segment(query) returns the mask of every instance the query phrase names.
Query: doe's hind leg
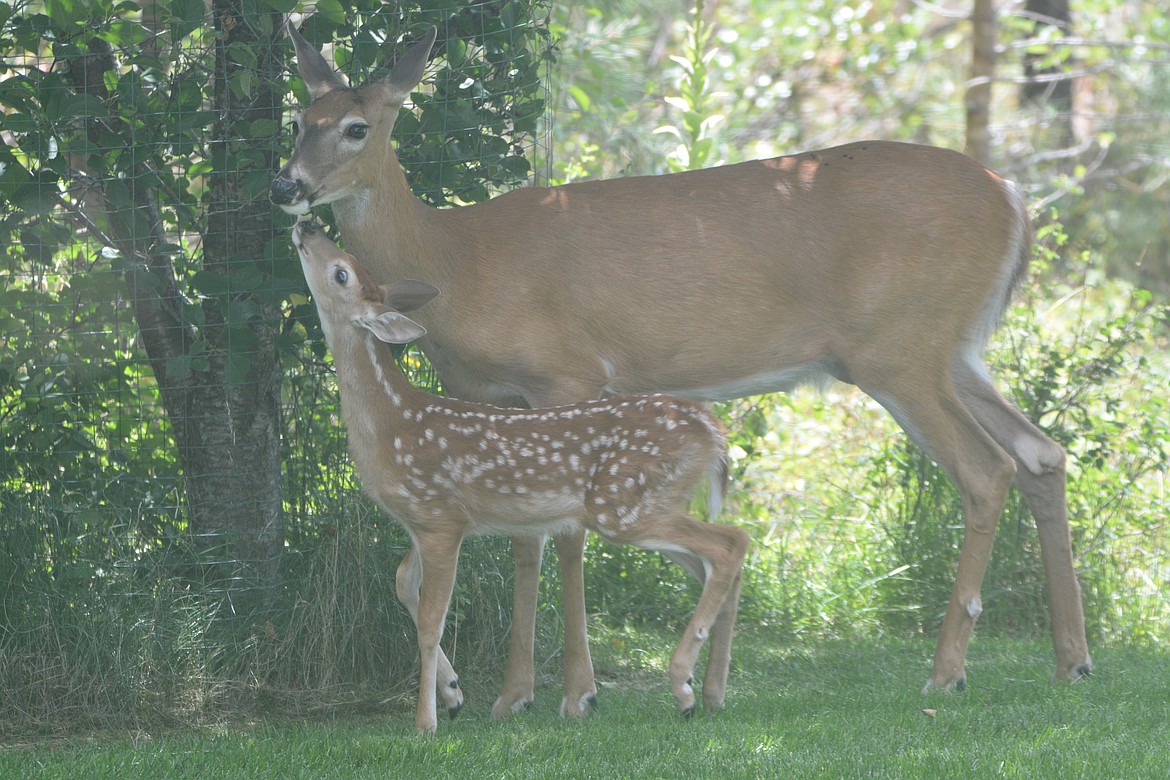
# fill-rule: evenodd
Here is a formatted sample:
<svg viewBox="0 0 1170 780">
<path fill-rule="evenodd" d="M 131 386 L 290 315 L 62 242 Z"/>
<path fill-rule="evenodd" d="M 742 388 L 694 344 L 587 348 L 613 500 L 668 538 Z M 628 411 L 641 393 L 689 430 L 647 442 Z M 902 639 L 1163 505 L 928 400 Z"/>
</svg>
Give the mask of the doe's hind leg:
<svg viewBox="0 0 1170 780">
<path fill-rule="evenodd" d="M 999 392 L 981 373 L 962 365 L 957 371 L 960 398 L 981 426 L 1016 462 L 1015 483 L 1023 495 L 1036 522 L 1047 583 L 1047 591 L 1054 647 L 1057 663 L 1055 678 L 1075 680 L 1091 674 L 1092 662 L 1088 652 L 1081 595 L 1075 572 L 1067 512 L 1065 454 L 1061 447 L 1044 434 Z"/>
</svg>

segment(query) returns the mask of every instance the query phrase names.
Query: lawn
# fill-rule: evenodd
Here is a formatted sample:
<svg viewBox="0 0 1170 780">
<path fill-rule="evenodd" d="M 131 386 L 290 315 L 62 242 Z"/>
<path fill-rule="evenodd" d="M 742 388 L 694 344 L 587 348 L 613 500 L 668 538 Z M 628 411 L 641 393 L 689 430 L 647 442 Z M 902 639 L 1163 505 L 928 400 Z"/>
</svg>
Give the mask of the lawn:
<svg viewBox="0 0 1170 780">
<path fill-rule="evenodd" d="M 676 711 L 661 669 L 668 645 L 652 638 L 599 635 L 595 645 L 601 704 L 584 722 L 558 718 L 559 680 L 542 677 L 535 707 L 508 723 L 487 719 L 494 692 L 464 673 L 468 705 L 455 722 L 441 722 L 436 739 L 413 734 L 413 701 L 395 700 L 378 716 L 251 720 L 156 733 L 83 735 L 30 741 L 0 749 L 0 778 L 138 779 L 454 777 L 467 778 L 775 777 L 790 778 L 1164 778 L 1170 775 L 1170 654 L 1157 649 L 1097 648 L 1093 678 L 1078 684 L 1051 684 L 1051 651 L 1046 642 L 975 638 L 970 654 L 966 692 L 921 694 L 932 652 L 932 639 L 810 642 L 785 650 L 760 630 L 739 638 L 726 709 L 684 720 Z"/>
</svg>

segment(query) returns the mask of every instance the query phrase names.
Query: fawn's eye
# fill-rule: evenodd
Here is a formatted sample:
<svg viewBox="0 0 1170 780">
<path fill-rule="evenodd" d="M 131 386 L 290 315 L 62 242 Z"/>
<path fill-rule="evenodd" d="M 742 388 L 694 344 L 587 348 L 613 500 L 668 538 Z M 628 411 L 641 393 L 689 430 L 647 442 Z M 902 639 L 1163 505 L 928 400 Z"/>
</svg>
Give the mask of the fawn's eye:
<svg viewBox="0 0 1170 780">
<path fill-rule="evenodd" d="M 349 275 L 347 270 L 339 267 L 335 271 L 333 277 L 335 282 L 340 286 L 344 286 L 347 284 Z"/>
<path fill-rule="evenodd" d="M 346 132 L 346 136 L 352 139 L 360 140 L 365 138 L 369 129 L 369 125 L 362 123 L 356 123 L 347 128 Z"/>
<path fill-rule="evenodd" d="M 299 136 L 300 132 L 299 122 L 293 119 L 290 124 L 290 130 L 294 136 Z"/>
</svg>

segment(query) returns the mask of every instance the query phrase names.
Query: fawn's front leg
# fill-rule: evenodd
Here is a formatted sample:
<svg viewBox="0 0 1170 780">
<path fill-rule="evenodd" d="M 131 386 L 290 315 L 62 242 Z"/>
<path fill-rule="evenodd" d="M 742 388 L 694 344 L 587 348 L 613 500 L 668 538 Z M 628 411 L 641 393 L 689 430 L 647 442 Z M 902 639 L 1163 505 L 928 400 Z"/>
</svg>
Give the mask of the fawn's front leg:
<svg viewBox="0 0 1170 780">
<path fill-rule="evenodd" d="M 416 544 L 412 546 L 398 568 L 396 576 L 396 589 L 399 600 L 407 609 L 418 630 L 419 594 L 423 571 L 421 558 Z M 438 650 L 437 667 L 437 683 L 439 693 L 443 696 L 449 717 L 453 719 L 459 714 L 464 702 L 463 693 L 460 687 L 458 677 L 449 660 L 440 646 Z"/>
<path fill-rule="evenodd" d="M 437 728 L 436 701 L 437 672 L 441 653 L 440 642 L 454 584 L 461 539 L 435 534 L 419 536 L 416 540 L 422 564 L 422 573 L 418 611 L 416 623 L 420 656 L 419 697 L 416 715 L 416 726 L 420 734 L 433 735 Z"/>
</svg>

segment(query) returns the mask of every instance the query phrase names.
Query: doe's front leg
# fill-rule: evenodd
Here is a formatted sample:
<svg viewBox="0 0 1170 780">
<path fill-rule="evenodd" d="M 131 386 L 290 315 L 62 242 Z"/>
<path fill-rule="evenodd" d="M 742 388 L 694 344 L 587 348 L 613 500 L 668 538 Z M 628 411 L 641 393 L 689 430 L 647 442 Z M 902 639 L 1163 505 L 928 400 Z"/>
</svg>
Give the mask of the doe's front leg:
<svg viewBox="0 0 1170 780">
<path fill-rule="evenodd" d="M 597 690 L 588 642 L 584 593 L 584 563 L 585 531 L 578 529 L 553 537 L 561 572 L 564 621 L 564 695 L 561 707 L 561 716 L 584 717 L 597 703 Z"/>
<path fill-rule="evenodd" d="M 542 535 L 519 535 L 511 537 L 515 567 L 512 621 L 503 689 L 493 706 L 491 714 L 492 719 L 507 718 L 530 706 L 534 699 L 534 642 L 540 571 L 545 539 Z"/>
</svg>

